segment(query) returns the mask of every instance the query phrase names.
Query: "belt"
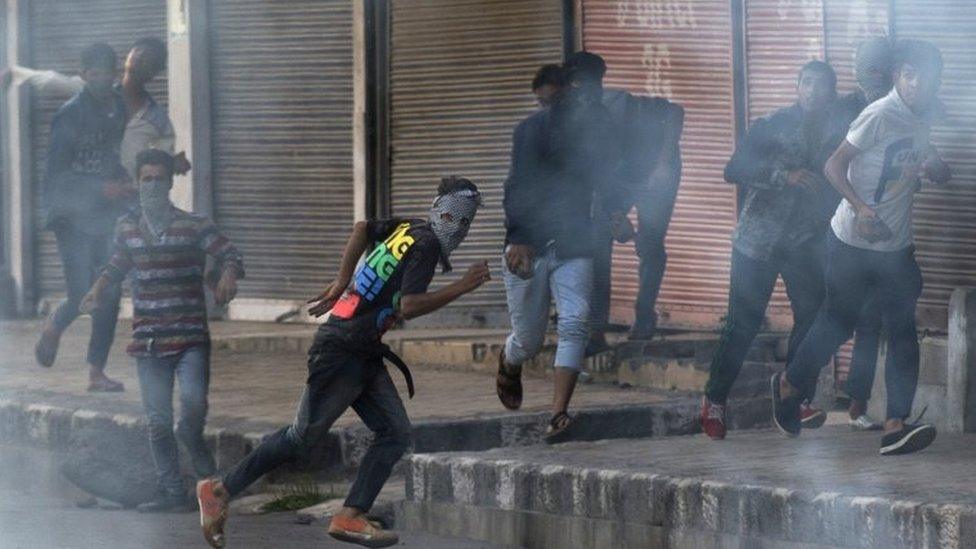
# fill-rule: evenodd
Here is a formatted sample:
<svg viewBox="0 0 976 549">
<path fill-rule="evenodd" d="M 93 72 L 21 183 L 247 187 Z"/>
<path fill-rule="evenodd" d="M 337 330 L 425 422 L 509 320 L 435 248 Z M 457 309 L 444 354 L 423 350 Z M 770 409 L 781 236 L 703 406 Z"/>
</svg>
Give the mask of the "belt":
<svg viewBox="0 0 976 549">
<path fill-rule="evenodd" d="M 411 372 L 405 362 L 387 345 L 383 344 L 382 347 L 382 357 L 390 362 L 399 369 L 405 379 L 407 385 L 409 398 L 413 398 L 415 391 L 414 384 Z"/>
<path fill-rule="evenodd" d="M 348 352 L 364 356 L 368 358 L 377 358 L 384 359 L 390 362 L 401 372 L 405 379 L 407 386 L 409 398 L 413 398 L 415 391 L 414 381 L 410 369 L 406 364 L 388 345 L 378 342 L 367 348 L 353 345 L 339 338 L 330 338 L 328 342 Z"/>
</svg>

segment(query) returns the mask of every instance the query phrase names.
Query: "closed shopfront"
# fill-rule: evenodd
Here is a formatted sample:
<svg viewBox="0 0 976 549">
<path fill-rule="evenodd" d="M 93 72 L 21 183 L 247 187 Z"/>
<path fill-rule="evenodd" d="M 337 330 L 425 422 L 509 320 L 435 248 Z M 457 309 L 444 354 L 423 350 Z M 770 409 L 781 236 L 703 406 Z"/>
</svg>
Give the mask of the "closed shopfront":
<svg viewBox="0 0 976 549">
<path fill-rule="evenodd" d="M 729 0 L 649 1 L 584 0 L 582 4 L 583 46 L 604 57 L 609 65 L 605 85 L 639 94 L 661 96 L 681 104 L 686 110 L 682 142 L 683 174 L 674 214 L 666 241 L 669 259 L 658 305 L 661 326 L 715 328 L 726 311 L 729 278 L 730 236 L 735 223 L 735 188 L 723 181 L 722 171 L 734 147 L 734 117 L 732 53 L 732 20 Z M 631 245 L 618 247 L 613 269 L 612 318 L 617 321 L 631 322 L 637 290 L 637 258 Z"/>
<path fill-rule="evenodd" d="M 475 260 L 489 259 L 494 279 L 474 293 L 459 300 L 445 312 L 458 322 L 505 323 L 505 291 L 501 282 L 504 221 L 502 205 L 503 185 L 509 167 L 512 131 L 518 122 L 537 108 L 529 87 L 535 72 L 541 64 L 561 62 L 562 54 L 563 3 L 558 0 L 398 0 L 391 2 L 389 79 L 390 83 L 391 203 L 394 216 L 425 216 L 441 176 L 454 174 L 467 177 L 479 186 L 485 201 L 464 244 L 452 256 L 456 274 L 441 279 L 440 285 L 457 277 Z"/>
<path fill-rule="evenodd" d="M 241 284 L 241 298 L 307 299 L 321 291 L 335 273 L 353 222 L 352 146 L 352 2 L 345 0 L 316 0 L 277 2 L 258 0 L 214 0 L 211 4 L 211 84 L 213 128 L 214 215 L 217 223 L 244 254 L 247 277 Z"/>
<path fill-rule="evenodd" d="M 923 329 L 945 330 L 947 326 L 947 310 L 950 293 L 956 288 L 976 285 L 976 95 L 973 91 L 976 85 L 976 4 L 965 0 L 932 0 L 924 2 L 898 0 L 893 3 L 893 28 L 896 38 L 917 38 L 931 41 L 941 49 L 945 65 L 939 97 L 945 105 L 946 117 L 933 127 L 932 141 L 953 170 L 953 180 L 943 188 L 925 184 L 916 197 L 915 206 L 916 256 L 923 272 L 924 288 L 918 310 L 919 326 Z"/>
</svg>

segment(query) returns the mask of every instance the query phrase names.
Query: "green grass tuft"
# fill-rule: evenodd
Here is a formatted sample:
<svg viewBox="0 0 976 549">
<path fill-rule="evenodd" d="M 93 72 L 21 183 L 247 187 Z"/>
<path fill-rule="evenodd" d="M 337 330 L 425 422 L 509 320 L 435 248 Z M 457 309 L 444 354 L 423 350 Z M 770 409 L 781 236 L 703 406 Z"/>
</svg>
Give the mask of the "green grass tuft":
<svg viewBox="0 0 976 549">
<path fill-rule="evenodd" d="M 321 503 L 339 497 L 333 489 L 323 493 L 313 478 L 309 475 L 303 475 L 294 481 L 283 485 L 275 490 L 277 498 L 261 506 L 261 511 L 266 513 L 288 511 L 295 511 Z"/>
</svg>

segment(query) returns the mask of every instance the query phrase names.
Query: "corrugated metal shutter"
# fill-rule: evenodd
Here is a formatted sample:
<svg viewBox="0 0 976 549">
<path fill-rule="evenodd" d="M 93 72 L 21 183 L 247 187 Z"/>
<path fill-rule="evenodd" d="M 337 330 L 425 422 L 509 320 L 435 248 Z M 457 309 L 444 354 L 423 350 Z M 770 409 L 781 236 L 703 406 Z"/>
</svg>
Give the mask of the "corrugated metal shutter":
<svg viewBox="0 0 976 549">
<path fill-rule="evenodd" d="M 838 91 L 842 94 L 853 91 L 856 87 L 853 72 L 853 60 L 857 45 L 867 37 L 888 35 L 888 15 L 890 0 L 823 0 L 824 20 L 826 39 L 826 59 L 834 68 L 838 78 Z"/>
<path fill-rule="evenodd" d="M 792 104 L 796 101 L 797 72 L 804 63 L 812 59 L 824 59 L 823 13 L 821 0 L 745 0 L 747 101 L 747 113 L 750 121 Z M 767 312 L 767 318 L 771 329 L 788 329 L 792 324 L 792 314 L 783 283 L 779 279 Z"/>
<path fill-rule="evenodd" d="M 930 40 L 942 50 L 945 66 L 940 97 L 946 106 L 947 116 L 944 123 L 933 128 L 933 142 L 953 170 L 953 181 L 946 187 L 925 186 L 917 195 L 915 205 L 915 221 L 917 257 L 922 269 L 925 287 L 918 309 L 919 328 L 946 330 L 948 299 L 952 290 L 958 287 L 976 285 L 976 100 L 973 91 L 976 85 L 976 4 L 967 0 L 933 0 L 924 2 L 897 0 L 894 4 L 894 24 L 896 38 L 914 38 Z"/>
<path fill-rule="evenodd" d="M 505 294 L 501 279 L 501 256 L 504 237 L 503 184 L 509 168 L 512 131 L 517 123 L 536 109 L 530 86 L 533 75 L 540 65 L 562 61 L 562 3 L 557 0 L 459 0 L 398 0 L 391 3 L 390 107 L 392 152 L 391 171 L 392 214 L 425 217 L 440 177 L 456 173 L 475 182 L 484 195 L 484 204 L 464 244 L 451 257 L 459 277 L 473 260 L 489 259 L 495 280 L 454 304 L 480 314 L 505 308 Z"/>
<path fill-rule="evenodd" d="M 586 49 L 602 55 L 609 65 L 605 85 L 641 94 L 662 96 L 681 104 L 685 110 L 682 181 L 666 242 L 669 260 L 658 304 L 661 325 L 715 328 L 727 309 L 731 233 L 735 223 L 735 189 L 723 181 L 722 171 L 733 150 L 734 140 L 731 13 L 728 0 L 650 2 L 583 0 L 583 42 Z M 613 320 L 631 322 L 637 290 L 637 259 L 632 246 L 618 248 L 614 261 L 612 311 Z"/>
<path fill-rule="evenodd" d="M 32 66 L 41 69 L 52 69 L 68 74 L 78 74 L 81 50 L 94 42 L 106 42 L 115 48 L 119 56 L 119 70 L 130 47 L 138 38 L 150 36 L 166 40 L 166 0 L 89 0 L 85 2 L 66 2 L 62 0 L 32 0 L 30 4 L 30 51 Z M 34 93 L 31 106 L 32 150 L 34 173 L 35 204 L 39 204 L 40 183 L 46 175 L 47 148 L 51 120 L 55 112 L 67 99 Z M 63 295 L 65 291 L 62 268 L 53 233 L 41 229 L 42 220 L 38 214 L 35 218 L 36 225 L 35 242 L 36 248 L 35 269 L 39 294 L 42 298 Z M 165 106 L 167 102 L 167 84 L 164 73 L 151 84 L 150 91 L 159 102 Z"/>
<path fill-rule="evenodd" d="M 211 5 L 211 72 L 215 206 L 215 220 L 244 255 L 248 276 L 241 284 L 242 297 L 302 299 L 319 292 L 335 273 L 353 221 L 352 149 L 352 3 L 344 0 L 314 0 L 279 2 L 259 0 L 215 0 Z"/>
</svg>

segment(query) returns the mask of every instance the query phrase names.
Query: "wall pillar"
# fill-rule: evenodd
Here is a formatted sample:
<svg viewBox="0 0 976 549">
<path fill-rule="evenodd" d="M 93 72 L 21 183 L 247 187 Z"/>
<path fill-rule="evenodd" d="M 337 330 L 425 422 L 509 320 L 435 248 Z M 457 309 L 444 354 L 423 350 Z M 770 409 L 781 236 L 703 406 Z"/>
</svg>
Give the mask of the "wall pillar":
<svg viewBox="0 0 976 549">
<path fill-rule="evenodd" d="M 951 295 L 949 306 L 948 370 L 947 375 L 947 406 L 950 430 L 954 432 L 967 432 L 976 431 L 976 288 L 957 288 Z"/>
<path fill-rule="evenodd" d="M 167 0 L 169 114 L 176 133 L 176 152 L 185 151 L 192 165 L 191 173 L 176 178 L 172 195 L 175 205 L 212 218 L 214 201 L 212 175 L 210 79 L 209 61 L 208 8 L 206 0 Z"/>
<path fill-rule="evenodd" d="M 353 0 L 352 30 L 353 44 L 353 110 L 352 114 L 353 166 L 353 216 L 355 220 L 366 219 L 369 215 L 367 204 L 367 192 L 368 186 L 367 165 L 369 141 L 366 119 L 367 91 L 366 37 L 367 29 L 366 12 L 364 4 L 365 0 Z"/>
<path fill-rule="evenodd" d="M 34 278 L 33 213 L 30 119 L 30 100 L 28 86 L 8 88 L 0 105 L 0 122 L 3 139 L 3 185 L 2 216 L 5 257 L 3 263 L 7 266 L 9 278 L 3 288 L 13 294 L 10 300 L 17 314 L 26 316 L 34 314 L 35 288 Z M 5 0 L 5 25 L 4 42 L 1 46 L 3 57 L 0 62 L 3 66 L 25 64 L 29 61 L 27 40 L 28 24 L 28 6 L 26 0 Z"/>
</svg>

